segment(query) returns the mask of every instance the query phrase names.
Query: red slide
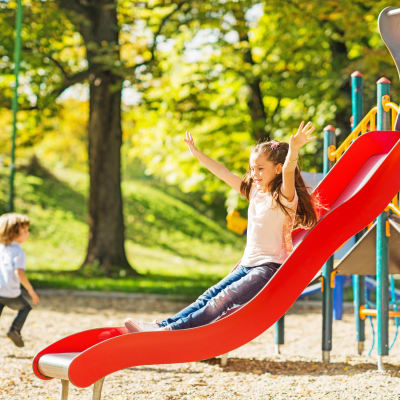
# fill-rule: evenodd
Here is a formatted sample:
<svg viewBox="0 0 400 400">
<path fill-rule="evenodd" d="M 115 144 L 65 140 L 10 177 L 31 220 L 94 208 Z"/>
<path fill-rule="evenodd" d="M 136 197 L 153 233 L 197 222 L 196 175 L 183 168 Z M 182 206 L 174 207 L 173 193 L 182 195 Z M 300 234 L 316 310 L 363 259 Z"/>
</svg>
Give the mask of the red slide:
<svg viewBox="0 0 400 400">
<path fill-rule="evenodd" d="M 273 278 L 258 295 L 241 308 L 222 319 L 207 325 L 187 330 L 128 333 L 125 328 L 103 328 L 81 332 L 57 341 L 37 354 L 33 362 L 33 368 L 37 376 L 43 379 L 49 379 L 38 370 L 38 361 L 42 355 L 54 353 L 74 353 L 68 368 L 68 378 L 77 387 L 87 387 L 102 377 L 121 369 L 141 365 L 176 363 L 202 360 L 228 352 L 245 344 L 261 334 L 286 313 L 325 262 L 340 245 L 363 228 L 381 213 L 400 189 L 400 131 L 374 131 L 363 135 L 355 141 L 316 189 L 322 202 L 328 208 L 323 213 L 317 225 L 309 231 L 295 231 L 294 236 L 295 249 Z"/>
</svg>

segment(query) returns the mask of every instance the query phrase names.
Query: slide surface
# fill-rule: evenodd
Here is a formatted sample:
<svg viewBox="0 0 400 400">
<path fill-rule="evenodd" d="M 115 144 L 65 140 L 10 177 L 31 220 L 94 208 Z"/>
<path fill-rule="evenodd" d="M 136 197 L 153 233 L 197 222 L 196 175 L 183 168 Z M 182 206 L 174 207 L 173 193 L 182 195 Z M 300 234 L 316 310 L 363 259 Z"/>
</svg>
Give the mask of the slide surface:
<svg viewBox="0 0 400 400">
<path fill-rule="evenodd" d="M 245 344 L 261 334 L 286 313 L 325 262 L 342 243 L 366 226 L 383 211 L 400 188 L 400 131 L 375 131 L 364 134 L 354 142 L 315 190 L 326 207 L 321 216 L 317 225 L 309 231 L 296 230 L 293 235 L 295 249 L 271 280 L 258 295 L 240 309 L 213 323 L 196 328 L 176 331 L 167 331 L 128 333 L 125 328 L 106 328 L 84 331 L 57 341 L 37 354 L 33 362 L 33 367 L 37 376 L 43 379 L 48 379 L 39 372 L 38 361 L 42 355 L 50 353 L 77 352 L 77 356 L 71 361 L 68 371 L 70 380 L 75 386 L 86 387 L 103 377 L 120 369 L 141 365 L 176 363 L 203 360 L 228 352 Z"/>
</svg>

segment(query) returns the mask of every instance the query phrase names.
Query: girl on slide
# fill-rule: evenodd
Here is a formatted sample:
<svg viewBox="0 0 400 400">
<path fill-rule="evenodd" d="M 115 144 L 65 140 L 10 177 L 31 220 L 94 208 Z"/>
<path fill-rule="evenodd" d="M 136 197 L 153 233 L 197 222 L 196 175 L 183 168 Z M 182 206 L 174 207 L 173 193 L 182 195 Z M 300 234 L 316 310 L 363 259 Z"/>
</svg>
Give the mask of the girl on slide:
<svg viewBox="0 0 400 400">
<path fill-rule="evenodd" d="M 276 272 L 291 252 L 293 248 L 291 234 L 293 227 L 311 228 L 317 223 L 317 217 L 314 206 L 315 202 L 308 192 L 297 166 L 299 148 L 315 139 L 310 136 L 314 129 L 311 122 L 306 123 L 302 121 L 295 135 L 290 136 L 289 143 L 274 141 L 261 142 L 252 149 L 249 162 L 249 170 L 242 179 L 231 172 L 225 167 L 198 150 L 190 133 L 186 133 L 185 141 L 192 155 L 212 173 L 244 196 L 249 200 L 247 238 L 247 242 L 244 254 L 238 266 L 223 279 L 204 293 L 194 302 L 173 316 L 160 322 L 151 322 L 137 321 L 130 318 L 125 319 L 125 326 L 131 332 L 162 330 L 176 330 L 196 327 L 210 323 L 225 315 L 229 310 L 241 306 L 249 301 L 263 288 Z"/>
</svg>

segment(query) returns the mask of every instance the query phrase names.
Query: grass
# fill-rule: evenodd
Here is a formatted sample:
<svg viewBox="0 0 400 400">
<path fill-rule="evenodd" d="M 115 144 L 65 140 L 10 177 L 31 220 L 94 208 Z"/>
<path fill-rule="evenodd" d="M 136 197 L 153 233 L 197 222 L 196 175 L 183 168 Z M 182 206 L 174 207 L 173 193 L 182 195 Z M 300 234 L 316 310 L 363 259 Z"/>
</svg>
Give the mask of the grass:
<svg viewBox="0 0 400 400">
<path fill-rule="evenodd" d="M 91 278 L 80 274 L 77 270 L 84 258 L 88 239 L 87 204 L 88 179 L 86 174 L 69 170 L 56 170 L 51 173 L 36 164 L 27 168 L 22 168 L 17 171 L 15 184 L 16 190 L 15 210 L 31 217 L 31 236 L 23 246 L 27 254 L 29 278 L 35 287 L 134 292 L 169 294 L 193 298 L 226 274 L 240 258 L 246 241 L 229 231 L 219 217 L 216 222 L 205 214 L 203 206 L 200 213 L 191 204 L 200 202 L 198 196 L 185 195 L 159 182 L 153 185 L 152 180 L 139 178 L 127 180 L 123 183 L 124 209 L 126 229 L 126 252 L 131 265 L 140 273 L 141 277 L 113 279 L 102 277 Z M 6 212 L 9 169 L 0 168 L 0 212 Z"/>
</svg>

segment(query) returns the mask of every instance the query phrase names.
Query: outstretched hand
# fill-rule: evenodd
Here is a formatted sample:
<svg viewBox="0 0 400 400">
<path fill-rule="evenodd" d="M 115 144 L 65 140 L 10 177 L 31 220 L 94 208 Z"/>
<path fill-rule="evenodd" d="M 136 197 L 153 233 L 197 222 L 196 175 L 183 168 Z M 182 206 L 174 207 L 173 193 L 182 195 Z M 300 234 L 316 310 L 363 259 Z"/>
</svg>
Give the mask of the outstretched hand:
<svg viewBox="0 0 400 400">
<path fill-rule="evenodd" d="M 184 140 L 186 144 L 187 144 L 190 151 L 193 156 L 195 156 L 195 153 L 197 149 L 194 143 L 194 141 L 190 132 L 188 131 L 187 130 L 185 136 Z"/>
<path fill-rule="evenodd" d="M 289 142 L 290 147 L 298 149 L 300 148 L 304 145 L 314 140 L 316 138 L 310 136 L 312 132 L 316 129 L 312 126 L 312 122 L 310 120 L 306 125 L 304 121 L 303 121 L 302 121 L 298 129 L 296 134 L 291 136 Z"/>
</svg>

